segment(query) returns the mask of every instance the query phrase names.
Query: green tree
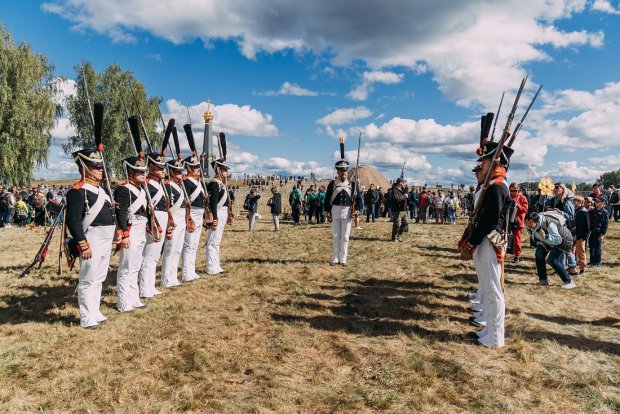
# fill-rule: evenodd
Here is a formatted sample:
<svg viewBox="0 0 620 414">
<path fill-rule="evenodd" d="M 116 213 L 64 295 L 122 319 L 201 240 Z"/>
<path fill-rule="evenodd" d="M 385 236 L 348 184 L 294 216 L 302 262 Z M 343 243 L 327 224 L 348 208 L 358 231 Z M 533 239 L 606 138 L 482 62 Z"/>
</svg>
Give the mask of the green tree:
<svg viewBox="0 0 620 414">
<path fill-rule="evenodd" d="M 58 91 L 58 79 L 54 75 L 54 69 L 45 56 L 33 52 L 29 44 L 23 43 L 16 44 L 10 32 L 0 23 L 0 183 L 4 185 L 19 184 L 25 185 L 30 183 L 35 165 L 44 165 L 47 159 L 51 135 L 56 119 L 61 113 L 60 107 L 53 101 Z"/>
<path fill-rule="evenodd" d="M 603 187 L 607 188 L 613 185 L 615 186 L 619 184 L 620 184 L 620 170 L 615 170 L 617 171 L 612 171 L 604 173 L 600 176 L 599 181 L 600 182 L 602 183 Z"/>
<path fill-rule="evenodd" d="M 94 139 L 89 109 L 86 98 L 84 76 L 86 76 L 86 83 L 91 106 L 97 102 L 104 104 L 104 120 L 102 137 L 104 148 L 104 155 L 108 172 L 114 177 L 124 177 L 122 159 L 135 154 L 126 127 L 127 112 L 130 116 L 141 114 L 154 151 L 159 152 L 163 136 L 158 131 L 161 127 L 159 112 L 159 105 L 162 100 L 158 97 L 148 97 L 143 84 L 136 79 L 132 72 L 123 70 L 118 64 L 112 64 L 99 73 L 94 70 L 91 64 L 86 62 L 76 66 L 76 94 L 67 98 L 66 103 L 70 121 L 77 131 L 62 148 L 68 154 L 80 148 L 94 147 Z M 148 148 L 144 139 L 143 131 L 141 131 L 143 151 L 148 153 Z"/>
</svg>

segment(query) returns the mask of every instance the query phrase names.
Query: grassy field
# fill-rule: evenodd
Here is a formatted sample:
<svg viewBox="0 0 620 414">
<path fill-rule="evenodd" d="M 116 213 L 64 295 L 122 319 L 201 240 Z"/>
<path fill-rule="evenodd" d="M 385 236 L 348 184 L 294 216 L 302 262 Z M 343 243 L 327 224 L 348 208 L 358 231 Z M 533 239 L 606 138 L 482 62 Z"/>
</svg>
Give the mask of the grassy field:
<svg viewBox="0 0 620 414">
<path fill-rule="evenodd" d="M 285 226 L 278 234 L 264 218 L 250 234 L 246 219 L 241 219 L 225 231 L 221 255 L 227 276 L 203 277 L 148 302 L 148 307 L 128 314 L 117 313 L 114 283 L 118 258 L 114 257 L 104 293 L 103 311 L 111 319 L 96 332 L 79 328 L 76 288 L 77 272 L 57 276 L 53 252 L 44 266 L 23 280 L 16 277 L 34 256 L 44 230 L 8 229 L 0 231 L 0 412 L 70 412 L 167 413 L 171 412 L 258 413 L 480 412 L 609 413 L 620 412 L 620 225 L 613 223 L 604 245 L 604 266 L 576 280 L 578 289 L 562 291 L 558 275 L 550 274 L 550 288 L 537 288 L 532 249 L 526 248 L 524 262 L 506 265 L 507 346 L 499 351 L 477 348 L 467 334 L 475 329 L 468 325 L 468 304 L 463 297 L 473 289 L 475 279 L 472 264 L 458 261 L 455 247 L 463 225 L 413 225 L 403 244 L 388 243 L 391 224 L 382 220 L 352 232 L 349 267 L 330 267 L 331 235 L 328 225 Z M 204 272 L 205 260 L 202 248 L 197 265 Z"/>
</svg>

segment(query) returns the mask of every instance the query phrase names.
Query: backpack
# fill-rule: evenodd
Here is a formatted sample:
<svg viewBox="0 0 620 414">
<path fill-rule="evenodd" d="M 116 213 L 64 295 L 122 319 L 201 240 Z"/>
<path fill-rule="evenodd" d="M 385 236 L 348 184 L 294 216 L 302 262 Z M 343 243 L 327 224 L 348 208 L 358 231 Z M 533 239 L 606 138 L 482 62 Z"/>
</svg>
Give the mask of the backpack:
<svg viewBox="0 0 620 414">
<path fill-rule="evenodd" d="M 568 228 L 563 224 L 559 220 L 556 215 L 550 215 L 549 216 L 548 212 L 542 214 L 544 222 L 542 227 L 546 230 L 550 223 L 554 223 L 558 229 L 559 234 L 562 238 L 562 242 L 558 245 L 554 246 L 565 252 L 571 252 L 573 244 L 573 238 L 572 234 Z"/>
<path fill-rule="evenodd" d="M 617 190 L 613 192 L 610 197 L 610 204 L 615 204 L 619 202 L 620 200 L 620 194 L 619 196 L 620 190 Z"/>
<path fill-rule="evenodd" d="M 245 210 L 249 210 L 250 208 L 249 202 L 249 198 L 247 195 L 243 205 L 243 209 Z"/>
</svg>

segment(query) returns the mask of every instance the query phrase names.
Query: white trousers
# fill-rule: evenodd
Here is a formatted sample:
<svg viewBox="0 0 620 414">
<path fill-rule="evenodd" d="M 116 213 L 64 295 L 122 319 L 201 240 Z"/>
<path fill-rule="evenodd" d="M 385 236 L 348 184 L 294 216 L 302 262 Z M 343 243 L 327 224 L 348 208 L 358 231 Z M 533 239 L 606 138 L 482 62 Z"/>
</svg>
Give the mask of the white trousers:
<svg viewBox="0 0 620 414">
<path fill-rule="evenodd" d="M 86 232 L 86 236 L 92 252 L 92 257 L 87 260 L 80 259 L 80 267 L 78 289 L 78 302 L 80 313 L 80 323 L 81 327 L 86 327 L 93 326 L 107 319 L 100 311 L 100 304 L 102 289 L 102 284 L 105 280 L 107 276 L 109 266 L 112 243 L 114 236 L 115 226 L 102 226 L 100 227 L 89 227 Z"/>
<path fill-rule="evenodd" d="M 351 208 L 350 206 L 345 206 L 333 205 L 331 210 L 332 220 L 333 253 L 332 260 L 333 263 L 337 263 L 346 264 L 347 262 L 349 239 L 351 228 L 351 223 L 352 221 L 350 212 Z"/>
<path fill-rule="evenodd" d="M 253 229 L 256 218 L 256 216 L 257 212 L 250 212 L 248 213 L 249 231 L 252 231 Z M 220 217 L 219 214 L 219 209 L 218 212 L 218 217 Z"/>
<path fill-rule="evenodd" d="M 224 271 L 220 264 L 220 246 L 228 213 L 228 208 L 224 206 L 217 210 L 218 221 L 218 225 L 215 230 L 209 229 L 208 234 L 206 250 L 206 270 L 208 275 L 214 275 Z"/>
<path fill-rule="evenodd" d="M 272 214 L 273 221 L 275 229 L 276 230 L 280 230 L 280 216 L 278 215 Z"/>
<path fill-rule="evenodd" d="M 195 266 L 197 250 L 199 245 L 202 228 L 204 209 L 200 208 L 191 208 L 191 215 L 196 227 L 194 233 L 185 232 L 182 253 L 182 281 L 193 281 L 198 277 Z"/>
<path fill-rule="evenodd" d="M 497 259 L 496 252 L 488 238 L 485 237 L 474 253 L 473 258 L 474 264 L 482 289 L 483 297 L 482 299 L 483 311 L 486 321 L 486 334 L 480 338 L 480 342 L 487 346 L 500 348 L 504 346 L 504 334 L 505 302 L 501 284 L 501 265 Z"/>
<path fill-rule="evenodd" d="M 156 267 L 162 253 L 162 249 L 165 237 L 165 231 L 168 220 L 168 214 L 164 211 L 155 211 L 155 215 L 158 223 L 162 230 L 161 238 L 162 239 L 156 242 L 149 233 L 146 236 L 146 244 L 143 253 L 143 259 L 139 275 L 140 297 L 150 298 L 161 292 L 156 289 Z"/>
<path fill-rule="evenodd" d="M 130 311 L 137 307 L 141 307 L 145 305 L 140 301 L 139 296 L 138 276 L 143 260 L 143 252 L 146 241 L 146 218 L 142 216 L 134 216 L 130 232 L 130 244 L 128 249 L 121 249 L 117 274 L 118 309 L 122 312 Z"/>
<path fill-rule="evenodd" d="M 177 275 L 177 271 L 181 255 L 186 229 L 185 212 L 185 208 L 181 208 L 173 215 L 173 219 L 176 226 L 173 233 L 171 240 L 164 240 L 163 256 L 161 270 L 161 286 L 166 288 L 180 285 Z"/>
</svg>

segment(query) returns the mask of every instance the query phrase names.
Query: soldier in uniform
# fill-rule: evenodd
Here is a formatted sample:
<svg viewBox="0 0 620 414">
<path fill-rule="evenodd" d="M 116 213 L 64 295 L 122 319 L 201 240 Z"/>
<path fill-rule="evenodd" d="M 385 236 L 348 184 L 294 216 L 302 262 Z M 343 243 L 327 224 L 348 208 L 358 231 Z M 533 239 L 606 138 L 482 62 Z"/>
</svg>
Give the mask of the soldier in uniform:
<svg viewBox="0 0 620 414">
<path fill-rule="evenodd" d="M 125 159 L 123 163 L 127 176 L 127 182 L 118 186 L 114 193 L 114 197 L 117 204 L 117 225 L 122 233 L 121 250 L 117 275 L 117 292 L 119 301 L 118 308 L 120 312 L 128 312 L 145 306 L 140 300 L 139 295 L 138 276 L 142 264 L 144 247 L 146 243 L 147 221 L 147 204 L 146 193 L 143 186 L 146 176 L 146 167 L 144 159 L 139 156 L 133 156 Z M 157 223 L 149 223 L 152 229 Z"/>
<path fill-rule="evenodd" d="M 170 206 L 170 212 L 175 224 L 173 232 L 170 239 L 166 239 L 164 243 L 163 258 L 161 269 L 161 286 L 168 288 L 176 287 L 180 285 L 177 275 L 177 271 L 186 232 L 191 233 L 195 230 L 195 224 L 191 216 L 191 207 L 186 202 L 185 188 L 183 182 L 183 173 L 184 169 L 182 161 L 177 159 L 168 161 Z"/>
<path fill-rule="evenodd" d="M 191 218 L 196 226 L 194 231 L 185 233 L 182 251 L 182 280 L 186 282 L 194 281 L 200 277 L 196 272 L 195 264 L 198 247 L 202 230 L 203 219 L 206 203 L 206 197 L 203 186 L 201 182 L 200 162 L 197 156 L 191 155 L 183 160 L 187 173 L 184 179 L 185 190 L 188 195 L 191 208 Z"/>
<path fill-rule="evenodd" d="M 337 173 L 337 177 L 328 184 L 325 197 L 325 209 L 327 219 L 332 222 L 332 228 L 333 250 L 331 265 L 338 265 L 347 266 L 347 262 L 349 238 L 351 229 L 352 217 L 357 214 L 353 201 L 354 185 L 348 181 L 348 172 L 349 162 L 344 159 L 344 142 L 341 137 L 341 159 L 335 165 Z"/>
<path fill-rule="evenodd" d="M 84 328 L 96 329 L 100 323 L 108 319 L 100 312 L 100 302 L 103 282 L 106 278 L 108 270 L 112 243 L 115 236 L 115 225 L 112 213 L 110 197 L 100 185 L 103 175 L 103 160 L 101 154 L 95 149 L 83 149 L 72 154 L 80 170 L 81 179 L 67 194 L 66 225 L 71 237 L 68 244 L 72 254 L 80 259 L 80 267 L 78 287 L 78 301 L 80 313 L 80 326 Z"/>
<path fill-rule="evenodd" d="M 164 155 L 157 153 L 148 153 L 147 158 L 148 176 L 146 179 L 147 186 L 152 203 L 157 221 L 161 227 L 166 229 L 166 238 L 170 239 L 174 230 L 175 221 L 169 222 L 169 214 L 168 207 L 170 202 L 168 192 L 167 184 L 164 180 L 166 169 L 166 165 Z M 162 246 L 164 242 L 164 238 L 162 234 L 157 240 L 153 238 L 152 234 L 147 234 L 145 247 L 143 253 L 143 260 L 139 275 L 140 297 L 145 298 L 151 298 L 162 293 L 162 292 L 156 289 L 156 267 L 162 253 Z"/>
<path fill-rule="evenodd" d="M 468 236 L 462 239 L 459 245 L 462 260 L 473 259 L 480 287 L 478 298 L 481 306 L 482 312 L 472 318 L 472 322 L 485 328 L 475 334 L 478 344 L 488 347 L 499 348 L 504 346 L 504 330 L 505 304 L 502 286 L 502 262 L 506 253 L 501 241 L 505 236 L 506 223 L 508 211 L 512 204 L 506 179 L 506 171 L 513 149 L 504 146 L 499 163 L 491 173 L 491 180 L 482 201 L 481 213 Z M 475 195 L 476 202 L 481 195 L 482 185 L 488 171 L 493 165 L 493 159 L 498 148 L 498 142 L 485 142 L 482 148 L 480 157 L 476 166 L 472 171 L 476 174 L 479 188 Z"/>
<path fill-rule="evenodd" d="M 229 168 L 224 157 L 211 162 L 216 175 L 209 183 L 207 187 L 210 205 L 210 210 L 213 215 L 213 222 L 208 232 L 206 251 L 206 268 L 207 274 L 212 275 L 221 274 L 225 272 L 220 263 L 220 246 L 225 225 L 229 215 L 232 211 L 229 207 L 229 199 L 227 185 L 227 180 Z"/>
</svg>

